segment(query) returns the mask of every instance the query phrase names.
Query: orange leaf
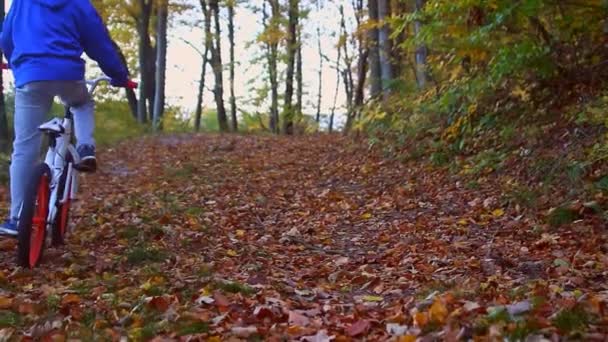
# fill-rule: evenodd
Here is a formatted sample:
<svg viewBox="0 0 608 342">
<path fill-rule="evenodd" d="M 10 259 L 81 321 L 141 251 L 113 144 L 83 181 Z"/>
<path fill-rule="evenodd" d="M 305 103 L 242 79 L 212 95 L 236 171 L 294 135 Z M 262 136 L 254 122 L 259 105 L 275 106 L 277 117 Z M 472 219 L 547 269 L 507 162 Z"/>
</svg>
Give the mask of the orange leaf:
<svg viewBox="0 0 608 342">
<path fill-rule="evenodd" d="M 429 320 L 428 315 L 427 313 L 419 312 L 420 313 L 416 313 L 413 318 L 415 323 L 418 327 L 423 327 L 427 325 Z"/>
<path fill-rule="evenodd" d="M 8 297 L 0 296 L 0 309 L 7 309 L 11 308 L 13 303 L 13 299 Z"/>
<path fill-rule="evenodd" d="M 71 304 L 79 304 L 81 300 L 79 296 L 75 294 L 69 294 L 65 296 L 64 296 L 61 302 L 62 305 L 65 306 Z"/>
<path fill-rule="evenodd" d="M 432 305 L 429 311 L 430 317 L 431 320 L 439 323 L 443 323 L 447 317 L 448 315 L 448 311 L 447 309 L 441 300 L 437 299 Z"/>
</svg>

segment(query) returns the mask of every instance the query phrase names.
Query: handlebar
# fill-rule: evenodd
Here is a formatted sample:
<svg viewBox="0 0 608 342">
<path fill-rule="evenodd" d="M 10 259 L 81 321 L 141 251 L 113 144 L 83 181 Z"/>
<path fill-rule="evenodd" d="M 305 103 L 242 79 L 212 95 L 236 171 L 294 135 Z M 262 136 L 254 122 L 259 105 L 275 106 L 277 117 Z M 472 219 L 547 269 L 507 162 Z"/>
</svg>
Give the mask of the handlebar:
<svg viewBox="0 0 608 342">
<path fill-rule="evenodd" d="M 85 81 L 88 86 L 89 84 L 89 93 L 92 94 L 98 85 L 102 82 L 106 82 L 111 83 L 112 79 L 106 76 L 102 76 L 92 80 L 87 80 Z M 132 89 L 136 89 L 138 87 L 138 83 L 135 82 L 131 80 L 128 80 L 126 86 L 125 84 L 124 88 Z"/>
</svg>

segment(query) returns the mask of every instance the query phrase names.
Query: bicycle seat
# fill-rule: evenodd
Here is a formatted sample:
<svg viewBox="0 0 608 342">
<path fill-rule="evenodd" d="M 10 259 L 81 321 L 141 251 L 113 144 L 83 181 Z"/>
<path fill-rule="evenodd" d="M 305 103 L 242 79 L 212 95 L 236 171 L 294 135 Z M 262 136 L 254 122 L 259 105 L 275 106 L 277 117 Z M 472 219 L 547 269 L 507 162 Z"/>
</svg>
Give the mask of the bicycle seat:
<svg viewBox="0 0 608 342">
<path fill-rule="evenodd" d="M 64 133 L 65 130 L 62 124 L 62 120 L 58 118 L 55 118 L 39 126 L 39 130 L 44 132 L 57 133 L 59 134 Z"/>
</svg>

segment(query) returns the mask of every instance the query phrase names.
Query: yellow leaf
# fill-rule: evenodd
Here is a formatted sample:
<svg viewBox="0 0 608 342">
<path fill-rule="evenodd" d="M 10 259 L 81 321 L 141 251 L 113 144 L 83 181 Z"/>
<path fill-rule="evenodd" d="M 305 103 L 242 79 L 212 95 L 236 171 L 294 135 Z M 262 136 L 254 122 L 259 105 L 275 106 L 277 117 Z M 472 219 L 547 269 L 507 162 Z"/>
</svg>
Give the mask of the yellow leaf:
<svg viewBox="0 0 608 342">
<path fill-rule="evenodd" d="M 362 217 L 360 218 L 365 219 L 369 219 L 373 216 L 372 215 L 371 213 L 366 213 L 360 216 Z"/>
<path fill-rule="evenodd" d="M 236 235 L 239 237 L 243 237 L 245 236 L 245 232 L 244 230 L 240 230 L 240 229 L 236 231 Z"/>
<path fill-rule="evenodd" d="M 212 336 L 207 339 L 207 342 L 220 342 L 223 340 L 218 336 Z"/>
<path fill-rule="evenodd" d="M 364 295 L 362 299 L 367 302 L 379 302 L 383 301 L 383 297 L 379 296 L 367 295 L 365 297 Z"/>
<path fill-rule="evenodd" d="M 492 213 L 493 216 L 496 217 L 500 217 L 504 215 L 504 210 L 499 208 L 499 209 L 494 210 Z"/>
<path fill-rule="evenodd" d="M 458 224 L 463 225 L 463 226 L 468 225 L 468 221 L 466 219 L 462 219 L 458 221 Z"/>
<path fill-rule="evenodd" d="M 447 309 L 441 300 L 437 299 L 433 304 L 429 310 L 430 318 L 431 320 L 439 323 L 443 323 L 447 317 L 448 315 L 448 311 Z"/>
<path fill-rule="evenodd" d="M 230 249 L 225 253 L 229 256 L 234 257 L 238 256 L 237 252 L 231 249 Z"/>
<path fill-rule="evenodd" d="M 151 280 L 147 280 L 146 282 L 141 285 L 140 284 L 140 289 L 144 290 L 146 291 L 151 289 L 153 285 L 152 284 L 150 281 Z"/>
<path fill-rule="evenodd" d="M 417 338 L 415 335 L 402 335 L 404 336 L 400 336 L 397 340 L 399 342 L 415 342 Z"/>
</svg>

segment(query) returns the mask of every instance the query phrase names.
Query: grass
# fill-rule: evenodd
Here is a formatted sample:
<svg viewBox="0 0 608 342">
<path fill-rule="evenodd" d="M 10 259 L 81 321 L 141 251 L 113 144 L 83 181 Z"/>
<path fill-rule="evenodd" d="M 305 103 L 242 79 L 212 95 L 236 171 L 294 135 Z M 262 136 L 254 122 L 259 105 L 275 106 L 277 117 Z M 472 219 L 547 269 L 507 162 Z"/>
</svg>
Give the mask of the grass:
<svg viewBox="0 0 608 342">
<path fill-rule="evenodd" d="M 580 330 L 584 328 L 590 321 L 590 316 L 586 311 L 579 307 L 576 307 L 572 309 L 567 309 L 560 311 L 557 315 L 553 320 L 553 324 L 561 331 L 568 333 L 572 333 Z"/>
<path fill-rule="evenodd" d="M 21 325 L 22 321 L 22 317 L 18 314 L 10 311 L 0 311 L 0 327 L 15 327 Z"/>
<path fill-rule="evenodd" d="M 55 294 L 52 294 L 48 296 L 46 300 L 46 305 L 47 307 L 50 311 L 55 312 L 60 308 L 61 298 L 61 297 Z"/>
<path fill-rule="evenodd" d="M 536 206 L 539 196 L 538 192 L 528 187 L 524 186 L 517 186 L 505 193 L 505 199 L 510 202 L 519 205 L 523 207 L 532 208 Z"/>
<path fill-rule="evenodd" d="M 553 227 L 559 227 L 563 225 L 569 224 L 573 222 L 578 219 L 578 213 L 570 208 L 562 207 L 558 207 L 550 213 L 547 220 L 549 224 Z"/>
<path fill-rule="evenodd" d="M 255 293 L 255 290 L 247 285 L 236 282 L 217 282 L 216 285 L 218 288 L 226 292 L 231 293 L 240 293 L 246 295 L 250 295 Z"/>
<path fill-rule="evenodd" d="M 133 264 L 140 264 L 146 262 L 161 262 L 165 260 L 168 256 L 166 252 L 157 248 L 143 245 L 139 245 L 131 248 L 127 252 L 126 257 L 128 263 Z"/>
<path fill-rule="evenodd" d="M 200 334 L 209 332 L 209 327 L 208 323 L 204 322 L 189 322 L 187 323 L 182 323 L 178 330 L 178 335 L 181 336 L 197 334 Z"/>
<path fill-rule="evenodd" d="M 136 238 L 139 236 L 141 229 L 132 226 L 128 226 L 118 232 L 118 237 L 121 239 L 131 240 Z"/>
</svg>

